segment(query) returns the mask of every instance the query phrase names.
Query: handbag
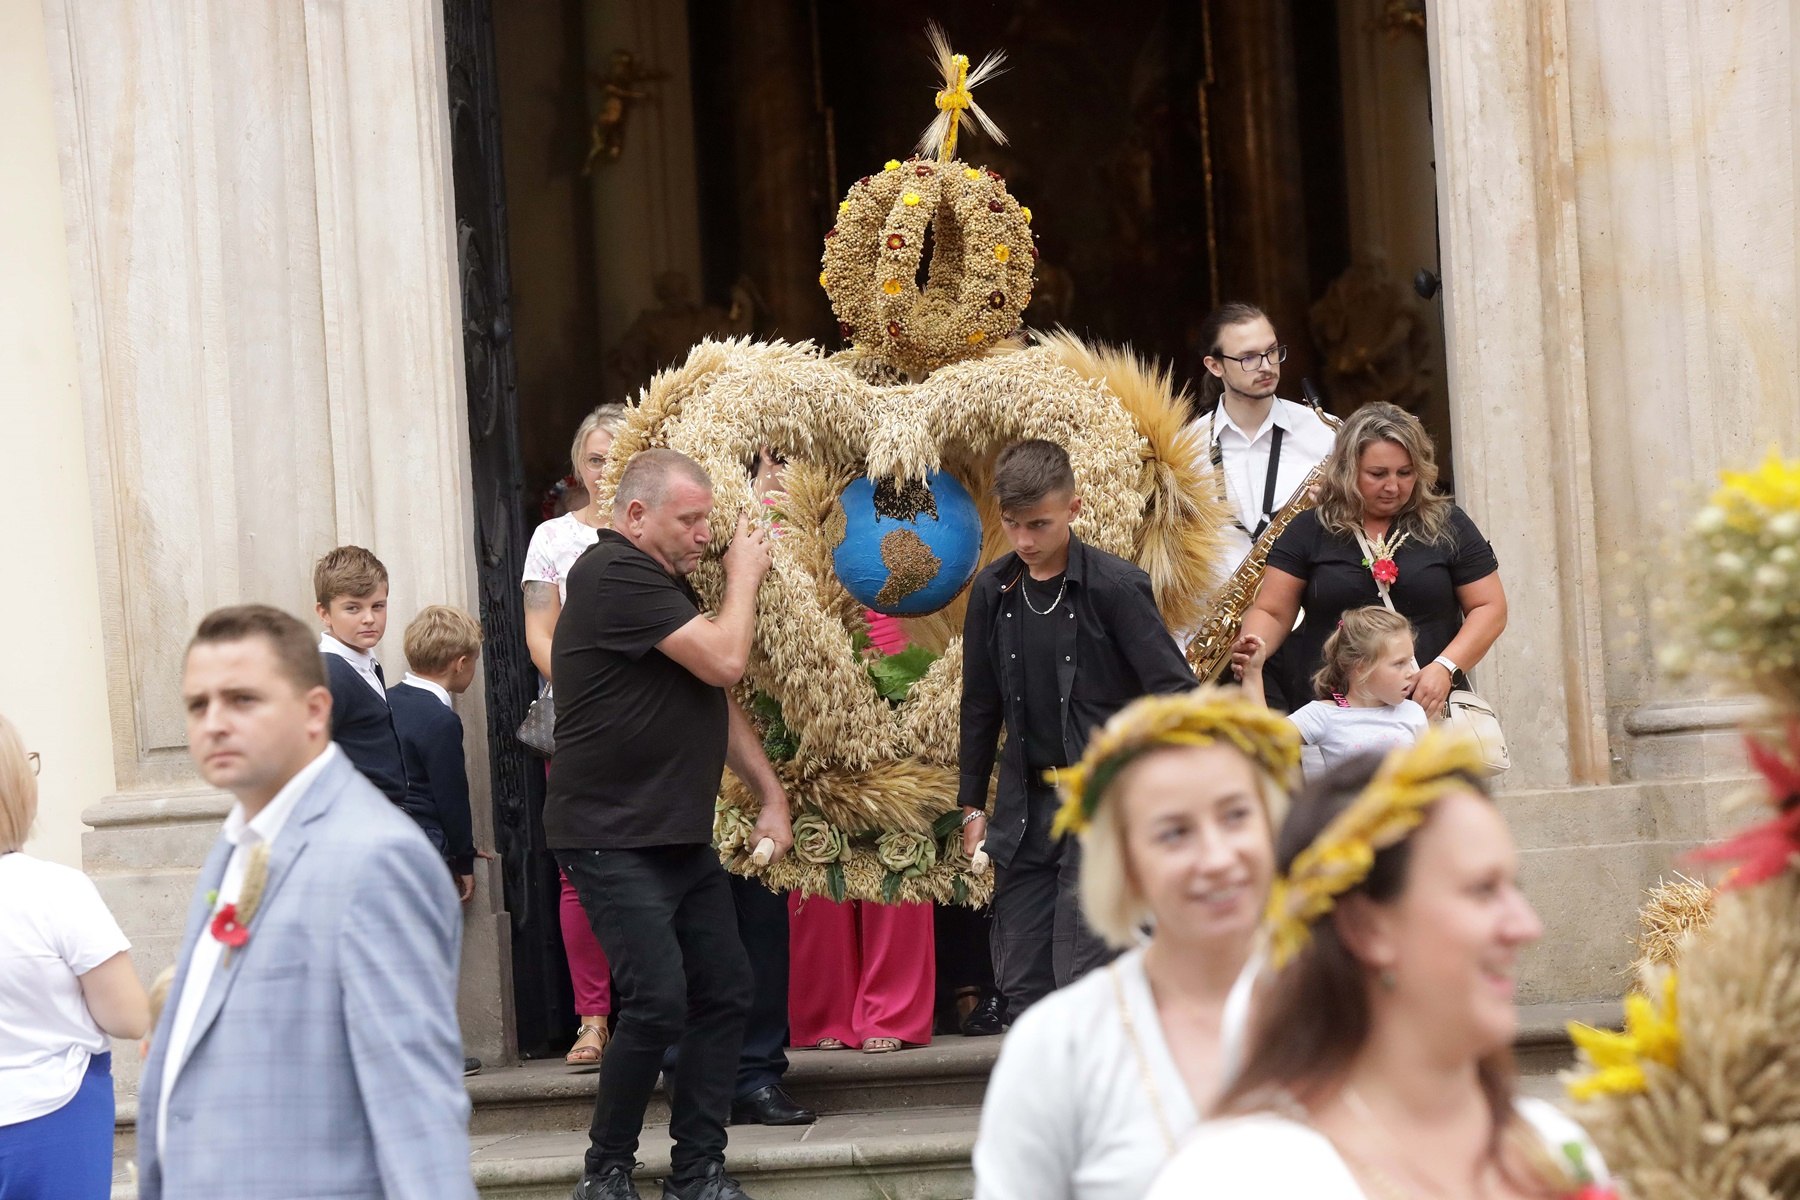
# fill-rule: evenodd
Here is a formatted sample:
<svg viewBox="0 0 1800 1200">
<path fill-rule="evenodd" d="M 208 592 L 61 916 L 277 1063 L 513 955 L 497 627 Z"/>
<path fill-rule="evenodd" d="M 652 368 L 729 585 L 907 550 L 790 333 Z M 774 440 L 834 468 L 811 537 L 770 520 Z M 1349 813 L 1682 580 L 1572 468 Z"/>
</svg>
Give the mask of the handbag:
<svg viewBox="0 0 1800 1200">
<path fill-rule="evenodd" d="M 1492 775 L 1498 775 L 1510 769 L 1510 757 L 1503 728 L 1493 707 L 1469 687 L 1456 688 L 1453 676 L 1453 688 L 1447 697 L 1440 718 L 1447 729 L 1472 741 L 1478 748 L 1485 769 Z M 1398 613 L 1390 597 L 1388 584 L 1377 579 L 1376 584 L 1382 604 L 1393 612 Z M 1374 552 L 1363 530 L 1357 529 L 1357 539 L 1365 555 L 1373 562 Z M 1467 675 L 1459 670 L 1456 674 L 1461 676 L 1466 686 Z"/>
<path fill-rule="evenodd" d="M 555 704 L 551 685 L 546 683 L 538 696 L 532 703 L 525 717 L 515 732 L 518 740 L 534 752 L 547 759 L 553 756 L 554 743 Z"/>
</svg>

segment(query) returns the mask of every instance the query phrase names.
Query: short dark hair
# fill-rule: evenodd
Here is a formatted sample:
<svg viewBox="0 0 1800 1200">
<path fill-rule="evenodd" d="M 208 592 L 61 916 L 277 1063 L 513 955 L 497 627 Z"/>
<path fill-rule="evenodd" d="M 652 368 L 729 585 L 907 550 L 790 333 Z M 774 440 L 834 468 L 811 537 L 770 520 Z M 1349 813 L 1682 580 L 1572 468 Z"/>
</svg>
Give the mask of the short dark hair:
<svg viewBox="0 0 1800 1200">
<path fill-rule="evenodd" d="M 197 645 L 240 642 L 255 637 L 267 638 L 275 654 L 280 671 L 301 692 L 328 685 L 316 634 L 291 614 L 267 605 L 247 604 L 221 608 L 208 613 L 202 620 L 188 647 L 188 653 Z"/>
<path fill-rule="evenodd" d="M 1070 459 L 1064 447 L 1043 439 L 1030 439 L 1011 444 L 1001 451 L 995 463 L 993 492 L 1003 513 L 1035 505 L 1054 493 L 1075 491 L 1075 479 Z"/>
<path fill-rule="evenodd" d="M 633 500 L 639 500 L 648 510 L 658 507 L 666 497 L 668 480 L 671 475 L 681 474 L 691 482 L 710 489 L 713 485 L 708 473 L 698 462 L 681 452 L 670 449 L 658 448 L 643 450 L 632 456 L 621 475 L 614 495 L 613 506 L 615 512 L 621 512 Z"/>
<path fill-rule="evenodd" d="M 332 600 L 342 596 L 358 598 L 370 595 L 389 582 L 386 566 L 370 551 L 360 546 L 344 545 L 333 549 L 319 559 L 314 568 L 315 597 L 318 604 L 329 606 Z"/>
</svg>

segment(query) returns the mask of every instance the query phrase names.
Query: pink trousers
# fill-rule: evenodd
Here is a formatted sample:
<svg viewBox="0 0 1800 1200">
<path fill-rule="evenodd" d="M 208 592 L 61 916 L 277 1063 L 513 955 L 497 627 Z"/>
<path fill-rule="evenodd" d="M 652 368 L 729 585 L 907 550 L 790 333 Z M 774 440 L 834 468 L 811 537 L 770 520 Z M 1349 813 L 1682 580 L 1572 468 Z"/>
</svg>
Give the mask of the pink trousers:
<svg viewBox="0 0 1800 1200">
<path fill-rule="evenodd" d="M 892 905 L 858 901 L 835 903 L 827 899 L 790 894 L 790 1040 L 796 1047 L 810 1047 L 829 1037 L 856 1048 L 871 1038 L 890 1037 L 914 1046 L 930 1042 L 935 1000 L 935 955 L 933 909 L 927 902 Z"/>
<path fill-rule="evenodd" d="M 562 934 L 573 988 L 576 1014 L 581 1016 L 610 1015 L 612 1008 L 610 965 L 604 951 L 593 934 L 591 925 L 574 888 L 560 872 L 561 887 L 559 911 Z"/>
</svg>

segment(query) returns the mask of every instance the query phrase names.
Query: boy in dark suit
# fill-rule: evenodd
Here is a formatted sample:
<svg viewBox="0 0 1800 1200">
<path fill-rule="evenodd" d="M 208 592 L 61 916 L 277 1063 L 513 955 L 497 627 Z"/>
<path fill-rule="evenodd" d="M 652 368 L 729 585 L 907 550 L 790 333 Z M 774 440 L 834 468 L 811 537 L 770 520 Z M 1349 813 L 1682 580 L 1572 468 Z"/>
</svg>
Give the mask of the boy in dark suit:
<svg viewBox="0 0 1800 1200">
<path fill-rule="evenodd" d="M 332 697 L 330 734 L 355 767 L 393 803 L 411 813 L 400 743 L 390 714 L 384 675 L 372 651 L 385 634 L 389 585 L 385 566 L 368 550 L 355 546 L 341 546 L 324 555 L 314 567 L 316 611 L 324 627 L 319 644 Z"/>
<path fill-rule="evenodd" d="M 482 635 L 478 622 L 465 612 L 447 605 L 434 605 L 423 609 L 407 627 L 403 645 L 411 670 L 387 695 L 400 742 L 407 779 L 408 810 L 448 863 L 463 902 L 473 897 L 475 859 L 462 721 L 452 707 L 451 696 L 463 693 L 472 683 L 480 654 Z"/>
</svg>

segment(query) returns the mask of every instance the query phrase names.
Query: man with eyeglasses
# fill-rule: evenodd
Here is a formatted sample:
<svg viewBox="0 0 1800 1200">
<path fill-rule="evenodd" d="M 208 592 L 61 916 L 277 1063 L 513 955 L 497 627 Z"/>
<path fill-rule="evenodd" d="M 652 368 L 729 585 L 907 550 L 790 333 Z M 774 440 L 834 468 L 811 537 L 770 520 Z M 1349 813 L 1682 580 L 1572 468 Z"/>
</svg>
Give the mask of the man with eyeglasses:
<svg viewBox="0 0 1800 1200">
<path fill-rule="evenodd" d="M 1210 314 L 1203 328 L 1207 377 L 1203 394 L 1215 401 L 1196 418 L 1205 451 L 1224 482 L 1227 500 L 1235 518 L 1224 534 L 1228 549 L 1222 561 L 1222 580 L 1233 574 L 1272 519 L 1286 505 L 1314 467 L 1331 452 L 1335 434 L 1311 405 L 1280 399 L 1276 394 L 1287 353 L 1266 313 L 1253 304 L 1232 301 Z M 1269 705 L 1285 711 L 1308 697 L 1296 693 L 1281 663 L 1273 660 L 1266 672 Z"/>
</svg>

